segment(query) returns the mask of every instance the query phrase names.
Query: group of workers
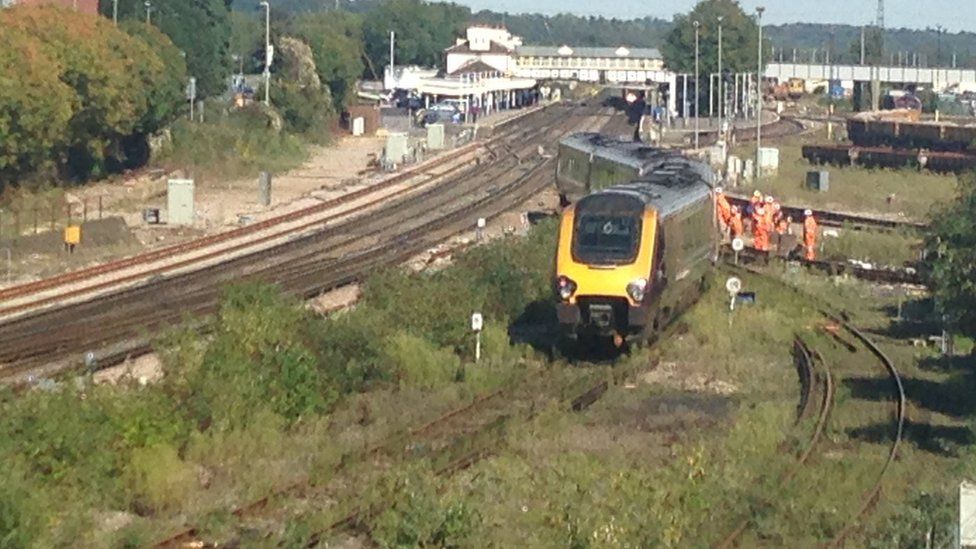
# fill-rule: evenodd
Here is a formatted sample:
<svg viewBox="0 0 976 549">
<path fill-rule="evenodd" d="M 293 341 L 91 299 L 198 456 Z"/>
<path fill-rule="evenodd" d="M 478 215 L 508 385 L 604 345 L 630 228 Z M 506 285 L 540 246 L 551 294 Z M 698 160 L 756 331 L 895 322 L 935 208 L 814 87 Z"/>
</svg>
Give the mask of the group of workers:
<svg viewBox="0 0 976 549">
<path fill-rule="evenodd" d="M 743 238 L 747 221 L 749 222 L 754 248 L 762 252 L 770 252 L 775 234 L 780 241 L 782 236 L 793 234 L 793 220 L 791 216 L 785 215 L 780 204 L 770 195 L 764 196 L 759 190 L 755 190 L 743 212 L 737 205 L 731 205 L 722 188 L 718 187 L 715 191 L 716 211 L 722 235 L 728 234 L 730 239 Z M 816 260 L 816 249 L 819 227 L 811 209 L 804 211 L 803 232 L 804 259 L 811 261 Z"/>
</svg>

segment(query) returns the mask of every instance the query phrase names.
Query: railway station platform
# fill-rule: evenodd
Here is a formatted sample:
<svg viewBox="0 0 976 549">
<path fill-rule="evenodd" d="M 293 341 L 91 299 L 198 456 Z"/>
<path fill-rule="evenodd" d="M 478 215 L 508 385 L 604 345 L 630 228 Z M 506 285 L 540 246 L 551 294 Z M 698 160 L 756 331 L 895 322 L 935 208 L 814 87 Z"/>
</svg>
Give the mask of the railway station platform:
<svg viewBox="0 0 976 549">
<path fill-rule="evenodd" d="M 436 78 L 426 78 L 419 81 L 415 90 L 423 99 L 425 108 L 446 99 L 458 100 L 465 122 L 472 122 L 479 116 L 489 116 L 497 111 L 518 108 L 538 102 L 538 95 L 535 89 L 537 84 L 536 79 L 504 76 L 497 73 L 466 74 Z"/>
</svg>

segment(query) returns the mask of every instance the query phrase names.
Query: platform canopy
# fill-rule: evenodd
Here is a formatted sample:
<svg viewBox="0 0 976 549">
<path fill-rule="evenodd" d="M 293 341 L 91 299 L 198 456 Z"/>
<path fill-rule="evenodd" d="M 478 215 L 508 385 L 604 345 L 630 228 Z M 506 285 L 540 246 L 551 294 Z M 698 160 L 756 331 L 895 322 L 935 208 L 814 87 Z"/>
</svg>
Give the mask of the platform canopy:
<svg viewBox="0 0 976 549">
<path fill-rule="evenodd" d="M 535 87 L 537 83 L 536 79 L 526 78 L 498 76 L 482 78 L 471 78 L 459 77 L 431 78 L 421 80 L 415 90 L 422 94 L 441 96 L 460 97 L 483 95 L 495 92 L 504 92 L 530 89 Z"/>
</svg>

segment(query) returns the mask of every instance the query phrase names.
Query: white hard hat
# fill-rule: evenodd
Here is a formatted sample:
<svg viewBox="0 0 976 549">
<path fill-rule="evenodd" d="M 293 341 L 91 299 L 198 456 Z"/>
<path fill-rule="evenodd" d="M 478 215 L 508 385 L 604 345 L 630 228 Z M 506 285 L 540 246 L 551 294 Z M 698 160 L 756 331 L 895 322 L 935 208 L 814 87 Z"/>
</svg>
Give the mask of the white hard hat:
<svg viewBox="0 0 976 549">
<path fill-rule="evenodd" d="M 813 214 L 812 210 L 811 209 L 807 209 L 804 211 L 804 215 L 807 216 L 812 216 Z"/>
<path fill-rule="evenodd" d="M 715 193 L 719 194 L 723 193 L 723 188 L 721 187 L 715 187 L 714 192 L 715 190 Z"/>
<path fill-rule="evenodd" d="M 768 203 L 772 203 L 774 202 L 774 198 L 770 195 L 768 195 L 765 197 L 765 201 Z"/>
</svg>

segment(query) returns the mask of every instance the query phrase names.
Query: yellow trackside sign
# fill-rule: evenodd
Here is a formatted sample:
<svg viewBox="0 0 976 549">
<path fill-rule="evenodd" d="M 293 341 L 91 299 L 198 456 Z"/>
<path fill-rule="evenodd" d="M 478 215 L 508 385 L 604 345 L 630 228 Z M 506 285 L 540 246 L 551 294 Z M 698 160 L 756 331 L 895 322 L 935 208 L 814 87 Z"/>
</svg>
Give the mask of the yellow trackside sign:
<svg viewBox="0 0 976 549">
<path fill-rule="evenodd" d="M 77 225 L 73 225 L 65 228 L 64 233 L 64 240 L 65 244 L 71 244 L 76 245 L 80 243 L 81 239 L 81 227 Z"/>
</svg>

